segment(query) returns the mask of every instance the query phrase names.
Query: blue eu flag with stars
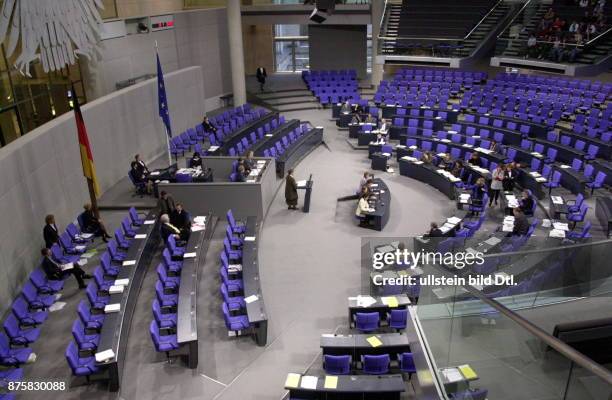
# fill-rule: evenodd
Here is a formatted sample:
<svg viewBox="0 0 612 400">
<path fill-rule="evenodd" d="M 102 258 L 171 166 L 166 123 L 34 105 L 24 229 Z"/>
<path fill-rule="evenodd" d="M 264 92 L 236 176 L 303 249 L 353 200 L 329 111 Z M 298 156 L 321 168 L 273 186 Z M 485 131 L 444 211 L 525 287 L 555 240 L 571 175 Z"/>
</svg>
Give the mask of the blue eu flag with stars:
<svg viewBox="0 0 612 400">
<path fill-rule="evenodd" d="M 171 125 L 166 93 L 164 81 L 163 73 L 159 57 L 157 54 L 157 70 L 158 92 L 159 115 L 162 119 L 162 120 L 166 127 L 167 134 L 172 137 Z"/>
</svg>

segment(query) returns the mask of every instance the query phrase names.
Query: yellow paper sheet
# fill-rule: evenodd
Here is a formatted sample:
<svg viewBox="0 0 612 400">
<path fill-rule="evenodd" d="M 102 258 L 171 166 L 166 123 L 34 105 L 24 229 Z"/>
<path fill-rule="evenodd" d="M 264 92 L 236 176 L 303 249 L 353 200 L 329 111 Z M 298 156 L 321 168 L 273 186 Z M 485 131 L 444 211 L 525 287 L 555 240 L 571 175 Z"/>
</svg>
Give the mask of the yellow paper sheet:
<svg viewBox="0 0 612 400">
<path fill-rule="evenodd" d="M 337 376 L 327 376 L 325 377 L 324 388 L 329 389 L 335 389 L 337 388 L 338 378 Z"/>
<path fill-rule="evenodd" d="M 297 388 L 299 384 L 299 382 L 301 375 L 299 374 L 293 373 L 289 373 L 287 376 L 285 383 L 285 387 L 293 388 Z"/>
<path fill-rule="evenodd" d="M 478 377 L 474 370 L 468 365 L 464 365 L 458 366 L 458 368 L 466 379 L 471 380 L 469 379 L 474 379 Z"/>
<path fill-rule="evenodd" d="M 375 336 L 372 336 L 366 339 L 369 344 L 373 347 L 375 348 L 381 346 L 382 344 L 382 343 L 379 338 Z"/>
<path fill-rule="evenodd" d="M 382 302 L 392 308 L 397 307 L 398 307 L 399 303 L 397 298 L 393 296 L 389 297 L 385 297 Z"/>
</svg>

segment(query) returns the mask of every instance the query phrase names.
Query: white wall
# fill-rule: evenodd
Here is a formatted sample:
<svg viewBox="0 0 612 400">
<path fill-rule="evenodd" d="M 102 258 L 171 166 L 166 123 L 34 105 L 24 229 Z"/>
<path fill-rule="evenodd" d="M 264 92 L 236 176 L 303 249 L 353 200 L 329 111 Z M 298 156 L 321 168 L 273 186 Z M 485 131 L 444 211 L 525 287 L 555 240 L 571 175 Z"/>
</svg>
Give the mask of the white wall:
<svg viewBox="0 0 612 400">
<path fill-rule="evenodd" d="M 39 251 L 43 244 L 42 231 L 45 215 L 49 213 L 55 214 L 60 230 L 76 218 L 88 196 L 87 186 L 82 174 L 74 113 L 67 113 L 0 149 L 0 214 L 4 219 L 0 227 L 0 312 L 6 311 L 31 270 L 36 267 L 39 260 Z M 137 153 L 142 154 L 144 159 L 151 159 L 163 153 L 166 145 L 164 127 L 158 115 L 156 79 L 153 79 L 100 98 L 81 107 L 87 128 L 101 190 L 105 191 L 125 177 L 129 168 L 129 160 Z M 165 74 L 165 81 L 174 132 L 180 132 L 200 122 L 204 100 L 202 68 L 191 67 Z"/>
<path fill-rule="evenodd" d="M 115 83 L 143 75 L 156 73 L 155 52 L 155 42 L 157 41 L 161 63 L 165 73 L 192 66 L 200 66 L 205 74 L 202 88 L 206 97 L 206 111 L 220 106 L 218 97 L 231 92 L 231 82 L 226 10 L 222 8 L 196 11 L 180 12 L 175 14 L 175 28 L 146 34 L 134 34 L 101 42 L 100 56 L 98 60 L 87 62 L 82 61 L 84 77 L 88 98 L 93 99 L 116 91 Z M 203 107 L 201 114 L 205 111 Z"/>
</svg>

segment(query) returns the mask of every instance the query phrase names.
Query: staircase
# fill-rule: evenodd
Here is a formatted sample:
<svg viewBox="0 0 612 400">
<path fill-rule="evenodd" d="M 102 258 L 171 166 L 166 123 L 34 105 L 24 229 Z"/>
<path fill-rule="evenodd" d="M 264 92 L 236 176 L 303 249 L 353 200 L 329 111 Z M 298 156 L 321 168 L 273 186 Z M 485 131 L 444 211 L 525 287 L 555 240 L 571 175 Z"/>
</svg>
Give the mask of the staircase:
<svg viewBox="0 0 612 400">
<path fill-rule="evenodd" d="M 468 57 L 473 54 L 478 45 L 484 41 L 491 32 L 495 31 L 499 27 L 501 23 L 511 10 L 511 6 L 505 3 L 501 3 L 490 12 L 478 26 L 469 34 L 467 38 L 463 40 L 463 47 L 457 51 L 457 56 L 462 57 Z"/>
<path fill-rule="evenodd" d="M 609 32 L 588 48 L 576 58 L 576 63 L 587 64 L 594 64 L 599 62 L 608 57 L 612 54 L 612 32 Z"/>
</svg>

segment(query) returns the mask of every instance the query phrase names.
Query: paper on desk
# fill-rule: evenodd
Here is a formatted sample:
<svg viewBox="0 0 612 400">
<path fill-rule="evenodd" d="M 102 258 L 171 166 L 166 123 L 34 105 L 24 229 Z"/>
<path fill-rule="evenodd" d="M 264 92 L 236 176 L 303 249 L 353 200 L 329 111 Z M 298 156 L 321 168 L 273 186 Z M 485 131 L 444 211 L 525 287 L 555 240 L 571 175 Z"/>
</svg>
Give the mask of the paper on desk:
<svg viewBox="0 0 612 400">
<path fill-rule="evenodd" d="M 113 304 L 109 304 L 105 306 L 104 311 L 106 313 L 110 313 L 119 312 L 121 308 L 121 307 L 120 303 L 117 303 Z"/>
<path fill-rule="evenodd" d="M 258 300 L 259 299 L 258 295 L 253 295 L 249 296 L 244 298 L 244 299 L 247 304 L 249 304 Z"/>
<path fill-rule="evenodd" d="M 535 179 L 538 182 L 546 182 L 547 180 L 547 179 L 543 177 L 539 177 Z"/>
<path fill-rule="evenodd" d="M 125 260 L 127 261 L 123 261 L 122 266 L 132 266 L 136 264 L 136 260 Z"/>
<path fill-rule="evenodd" d="M 543 219 L 542 222 L 542 227 L 547 228 L 551 227 L 552 225 L 552 221 L 549 219 Z"/>
<path fill-rule="evenodd" d="M 460 371 L 456 368 L 448 368 L 443 370 L 443 374 L 448 382 L 451 383 L 457 382 L 463 380 L 463 377 Z"/>
<path fill-rule="evenodd" d="M 185 253 L 183 256 L 184 259 L 190 258 L 194 258 L 198 255 L 197 254 L 196 252 L 188 252 L 190 253 Z"/>
<path fill-rule="evenodd" d="M 114 285 L 109 287 L 109 294 L 112 294 L 123 293 L 124 289 L 124 286 L 122 285 Z"/>
<path fill-rule="evenodd" d="M 568 165 L 564 164 L 559 166 L 561 167 L 560 168 L 564 169 L 568 169 L 571 167 Z"/>
<path fill-rule="evenodd" d="M 254 236 L 245 236 L 244 239 L 245 242 L 252 242 L 256 240 L 256 237 Z"/>
<path fill-rule="evenodd" d="M 373 297 L 366 295 L 367 296 L 363 296 L 359 295 L 361 296 L 357 296 L 357 305 L 360 307 L 368 307 L 375 303 L 376 303 L 376 299 L 373 298 Z"/>
<path fill-rule="evenodd" d="M 569 231 L 569 227 L 567 223 L 555 222 L 553 222 L 553 225 L 554 229 L 559 230 L 565 231 Z"/>
<path fill-rule="evenodd" d="M 206 229 L 205 225 L 201 225 L 197 224 L 196 225 L 192 225 L 191 230 L 191 232 L 198 232 Z"/>
<path fill-rule="evenodd" d="M 301 375 L 299 374 L 293 373 L 289 373 L 287 376 L 285 383 L 285 387 L 293 388 L 297 388 L 298 387 Z"/>
<path fill-rule="evenodd" d="M 120 285 L 125 286 L 129 284 L 129 279 L 127 278 L 123 279 L 119 279 L 114 281 L 114 285 Z"/>
<path fill-rule="evenodd" d="M 210 146 L 207 151 L 216 151 L 219 147 L 220 146 Z"/>
<path fill-rule="evenodd" d="M 145 225 L 148 225 L 155 224 L 156 221 L 154 220 L 146 220 L 142 223 Z"/>
<path fill-rule="evenodd" d="M 86 246 L 82 245 L 79 245 L 75 246 L 75 248 L 77 251 L 81 251 L 86 249 Z"/>
<path fill-rule="evenodd" d="M 70 270 L 74 268 L 74 264 L 72 263 L 65 263 L 67 264 L 62 264 L 61 263 L 60 268 L 62 271 L 66 271 Z"/>
<path fill-rule="evenodd" d="M 111 348 L 107 350 L 95 353 L 95 358 L 96 362 L 100 362 L 99 363 L 107 361 L 115 357 L 115 353 Z"/>
<path fill-rule="evenodd" d="M 448 223 L 455 224 L 459 223 L 461 220 L 461 218 L 453 216 L 453 217 L 448 218 L 447 221 Z"/>
<path fill-rule="evenodd" d="M 487 243 L 489 245 L 493 246 L 501 242 L 501 239 L 500 239 L 496 237 L 492 237 L 488 239 L 484 242 Z"/>
<path fill-rule="evenodd" d="M 563 198 L 559 196 L 551 196 L 551 200 L 552 200 L 554 204 L 563 204 Z"/>
<path fill-rule="evenodd" d="M 554 229 L 552 229 L 549 234 L 549 237 L 558 238 L 565 238 L 566 235 L 564 230 Z"/>
<path fill-rule="evenodd" d="M 314 376 L 302 376 L 301 383 L 301 387 L 307 389 L 311 389 L 313 390 L 317 388 L 318 377 Z"/>
<path fill-rule="evenodd" d="M 160 175 L 160 171 L 153 171 L 148 175 L 152 176 L 156 176 Z"/>
<path fill-rule="evenodd" d="M 421 161 L 415 161 L 414 164 L 416 165 L 420 165 L 424 163 Z"/>
<path fill-rule="evenodd" d="M 200 224 L 204 224 L 206 221 L 206 216 L 197 216 L 193 218 L 194 223 Z"/>
<path fill-rule="evenodd" d="M 458 366 L 458 368 L 464 377 L 469 380 L 477 378 L 477 374 L 475 372 L 469 365 L 465 364 L 466 365 L 462 365 Z"/>
<path fill-rule="evenodd" d="M 394 296 L 390 296 L 388 297 L 382 297 L 381 300 L 385 305 L 392 308 L 397 307 L 399 306 L 398 299 Z"/>
<path fill-rule="evenodd" d="M 133 237 L 136 239 L 144 239 L 148 236 L 145 234 L 137 234 Z"/>
<path fill-rule="evenodd" d="M 382 343 L 378 337 L 376 336 L 371 336 L 366 339 L 367 342 L 374 348 L 378 347 L 382 345 Z"/>
<path fill-rule="evenodd" d="M 336 389 L 337 387 L 338 381 L 338 377 L 336 376 L 329 376 L 329 375 L 325 377 L 324 386 L 324 388 L 329 389 Z"/>
</svg>

